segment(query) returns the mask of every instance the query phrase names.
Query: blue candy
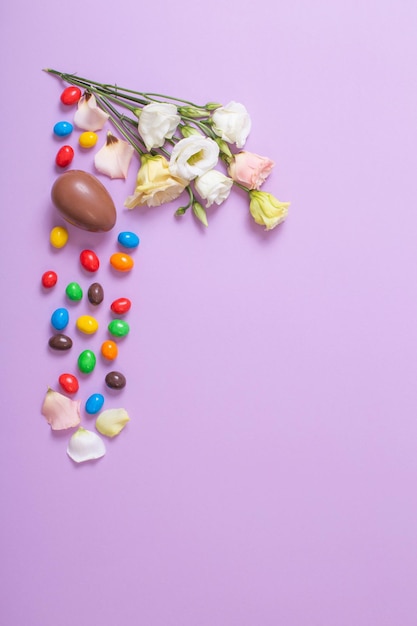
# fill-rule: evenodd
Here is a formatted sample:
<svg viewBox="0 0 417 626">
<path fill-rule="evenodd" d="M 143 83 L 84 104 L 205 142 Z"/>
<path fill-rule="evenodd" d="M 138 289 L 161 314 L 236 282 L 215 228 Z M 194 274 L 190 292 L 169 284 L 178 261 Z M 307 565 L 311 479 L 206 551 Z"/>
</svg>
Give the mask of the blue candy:
<svg viewBox="0 0 417 626">
<path fill-rule="evenodd" d="M 69 314 L 67 309 L 63 308 L 57 308 L 53 313 L 51 317 L 51 323 L 53 327 L 57 330 L 61 330 L 65 329 L 68 324 L 69 320 Z"/>
<path fill-rule="evenodd" d="M 61 137 L 65 137 L 71 134 L 73 130 L 73 128 L 72 124 L 66 121 L 60 121 L 54 125 L 53 131 L 57 136 Z"/>
<path fill-rule="evenodd" d="M 85 409 L 88 414 L 95 414 L 100 411 L 104 403 L 104 396 L 98 393 L 96 394 L 92 394 L 87 400 L 85 405 Z"/>
<path fill-rule="evenodd" d="M 127 248 L 132 249 L 138 247 L 140 240 L 138 236 L 134 233 L 129 231 L 124 231 L 119 233 L 118 238 L 118 243 Z"/>
</svg>

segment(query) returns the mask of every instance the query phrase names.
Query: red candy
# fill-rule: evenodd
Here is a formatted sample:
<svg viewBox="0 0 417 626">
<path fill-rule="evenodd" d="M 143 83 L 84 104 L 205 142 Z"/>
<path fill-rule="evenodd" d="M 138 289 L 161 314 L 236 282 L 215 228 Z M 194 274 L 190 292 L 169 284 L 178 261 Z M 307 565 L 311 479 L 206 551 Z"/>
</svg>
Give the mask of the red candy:
<svg viewBox="0 0 417 626">
<path fill-rule="evenodd" d="M 57 274 L 54 271 L 50 270 L 52 271 L 47 271 L 42 275 L 42 279 L 41 279 L 43 287 L 47 288 L 51 288 L 56 285 L 58 278 Z"/>
<path fill-rule="evenodd" d="M 81 252 L 80 257 L 80 261 L 82 266 L 86 271 L 91 272 L 96 272 L 99 268 L 100 263 L 98 258 L 94 251 L 85 249 Z"/>
<path fill-rule="evenodd" d="M 79 384 L 77 378 L 73 375 L 68 373 L 64 373 L 59 376 L 59 383 L 65 392 L 72 394 L 76 393 L 79 389 Z"/>
<path fill-rule="evenodd" d="M 61 94 L 60 99 L 63 104 L 67 105 L 71 105 L 76 103 L 80 100 L 81 96 L 81 91 L 78 87 L 74 86 L 68 86 Z"/>
<path fill-rule="evenodd" d="M 59 150 L 56 157 L 55 161 L 58 166 L 63 168 L 68 166 L 72 162 L 74 155 L 74 151 L 72 147 L 68 145 L 63 145 Z"/>
<path fill-rule="evenodd" d="M 112 302 L 111 307 L 110 307 L 112 312 L 116 314 L 124 314 L 128 312 L 130 310 L 131 306 L 131 301 L 127 298 L 118 298 Z"/>
</svg>

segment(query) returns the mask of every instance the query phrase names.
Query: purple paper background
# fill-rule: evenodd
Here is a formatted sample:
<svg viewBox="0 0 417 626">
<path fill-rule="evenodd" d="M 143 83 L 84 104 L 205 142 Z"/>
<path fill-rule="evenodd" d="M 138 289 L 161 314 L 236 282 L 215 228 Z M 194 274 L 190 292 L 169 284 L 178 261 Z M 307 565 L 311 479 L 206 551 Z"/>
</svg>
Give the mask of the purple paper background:
<svg viewBox="0 0 417 626">
<path fill-rule="evenodd" d="M 1 622 L 10 626 L 128 625 L 165 626 L 280 626 L 415 626 L 417 619 L 417 503 L 417 391 L 416 387 L 417 317 L 416 60 L 416 3 L 409 1 L 227 2 L 89 3 L 79 0 L 64 4 L 48 1 L 41 3 L 8 2 L 1 10 L 1 225 L 2 287 Z M 59 105 L 60 82 L 40 71 L 47 66 L 128 87 L 177 95 L 199 102 L 212 100 L 245 102 L 254 123 L 245 148 L 274 158 L 277 167 L 263 188 L 292 203 L 288 222 L 269 234 L 252 223 L 244 194 L 235 191 L 223 206 L 209 211 L 209 230 L 202 229 L 189 213 L 180 220 L 172 218 L 178 203 L 152 210 L 125 211 L 122 201 L 133 189 L 137 166 L 132 164 L 127 182 L 103 180 L 120 209 L 116 229 L 104 237 L 71 229 L 68 247 L 54 252 L 47 241 L 51 227 L 62 222 L 49 200 L 59 142 L 52 137 L 53 123 L 70 115 Z M 99 275 L 109 301 L 113 294 L 132 297 L 131 334 L 123 343 L 117 365 L 129 379 L 125 391 L 108 399 L 107 406 L 125 406 L 132 420 L 118 438 L 107 443 L 108 454 L 98 462 L 76 466 L 66 457 L 67 434 L 54 436 L 40 413 L 44 392 L 62 370 L 72 368 L 77 355 L 51 355 L 47 348 L 50 311 L 64 302 L 63 289 L 69 280 L 91 283 L 77 265 L 78 252 L 93 244 L 103 263 Z M 117 280 L 106 264 L 122 229 L 134 230 L 141 236 L 134 273 Z M 56 267 L 61 279 L 54 292 L 42 294 L 39 276 L 50 267 Z M 94 378 L 82 379 L 80 400 L 98 388 L 107 368 L 100 360 Z M 92 171 L 92 154 L 78 151 L 73 166 Z M 105 306 L 96 314 L 104 329 L 110 315 Z M 76 341 L 97 348 L 105 336 Z M 94 420 L 83 415 L 84 426 L 93 428 Z"/>
</svg>

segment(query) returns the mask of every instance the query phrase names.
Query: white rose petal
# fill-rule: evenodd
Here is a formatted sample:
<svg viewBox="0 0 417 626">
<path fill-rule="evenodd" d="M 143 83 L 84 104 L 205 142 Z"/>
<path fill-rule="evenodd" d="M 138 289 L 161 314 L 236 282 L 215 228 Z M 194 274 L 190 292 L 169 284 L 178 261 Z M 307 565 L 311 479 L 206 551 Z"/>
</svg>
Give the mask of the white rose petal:
<svg viewBox="0 0 417 626">
<path fill-rule="evenodd" d="M 83 462 L 100 458 L 105 455 L 106 451 L 105 445 L 102 439 L 95 433 L 80 427 L 70 438 L 67 449 L 67 453 L 70 458 L 77 463 Z"/>
<path fill-rule="evenodd" d="M 78 108 L 74 116 L 74 122 L 77 127 L 83 130 L 92 131 L 101 130 L 109 117 L 107 113 L 97 106 L 97 103 L 94 94 L 87 94 L 82 96 L 78 103 Z"/>
<path fill-rule="evenodd" d="M 138 126 L 138 130 L 145 144 L 148 151 L 157 148 L 162 147 L 166 139 L 170 139 L 174 134 L 181 119 L 177 112 L 177 108 L 174 104 L 164 103 L 153 103 L 144 106 L 140 113 Z"/>
<path fill-rule="evenodd" d="M 174 147 L 171 154 L 170 163 L 170 169 L 171 173 L 182 178 L 190 181 L 199 176 L 214 168 L 217 163 L 219 154 L 219 148 L 216 142 L 209 138 L 202 136 L 193 135 L 179 141 Z"/>
<path fill-rule="evenodd" d="M 95 167 L 99 172 L 108 176 L 113 179 L 118 178 L 126 179 L 130 163 L 135 149 L 127 142 L 117 138 L 109 132 L 107 136 L 106 143 L 95 155 L 94 160 Z"/>
<path fill-rule="evenodd" d="M 113 437 L 119 434 L 130 420 L 129 416 L 126 410 L 122 408 L 118 409 L 108 409 L 101 412 L 97 418 L 95 426 L 101 434 L 109 437 Z"/>
<path fill-rule="evenodd" d="M 243 104 L 232 101 L 224 107 L 217 108 L 212 115 L 213 127 L 214 132 L 225 141 L 229 143 L 236 144 L 237 148 L 242 148 L 245 143 L 251 128 L 251 120 L 247 110 Z"/>
<path fill-rule="evenodd" d="M 233 180 L 217 170 L 213 169 L 200 176 L 195 179 L 195 187 L 198 193 L 206 201 L 206 207 L 208 208 L 214 203 L 218 205 L 222 204 L 227 198 L 233 185 Z"/>
</svg>

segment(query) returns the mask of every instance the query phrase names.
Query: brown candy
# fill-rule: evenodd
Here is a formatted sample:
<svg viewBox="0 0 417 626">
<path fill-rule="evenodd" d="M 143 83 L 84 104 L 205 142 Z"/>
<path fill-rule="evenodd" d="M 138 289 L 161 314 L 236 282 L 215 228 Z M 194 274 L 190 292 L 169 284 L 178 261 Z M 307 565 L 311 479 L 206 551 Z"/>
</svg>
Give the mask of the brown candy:
<svg viewBox="0 0 417 626">
<path fill-rule="evenodd" d="M 63 351 L 68 350 L 72 347 L 73 343 L 70 337 L 64 334 L 59 333 L 50 337 L 48 344 L 52 349 L 57 350 Z"/>
<path fill-rule="evenodd" d="M 104 298 L 104 292 L 103 288 L 100 283 L 97 282 L 90 285 L 87 296 L 90 303 L 95 306 L 100 305 Z"/>
<path fill-rule="evenodd" d="M 121 373 L 117 371 L 111 371 L 106 375 L 105 380 L 107 386 L 112 389 L 120 389 L 124 388 L 126 384 L 126 380 L 125 376 Z"/>
<path fill-rule="evenodd" d="M 66 221 L 84 230 L 95 232 L 106 232 L 112 229 L 116 222 L 116 208 L 110 195 L 102 183 L 94 176 L 81 170 L 69 170 L 58 177 L 52 186 L 51 195 L 53 203 Z"/>
</svg>

